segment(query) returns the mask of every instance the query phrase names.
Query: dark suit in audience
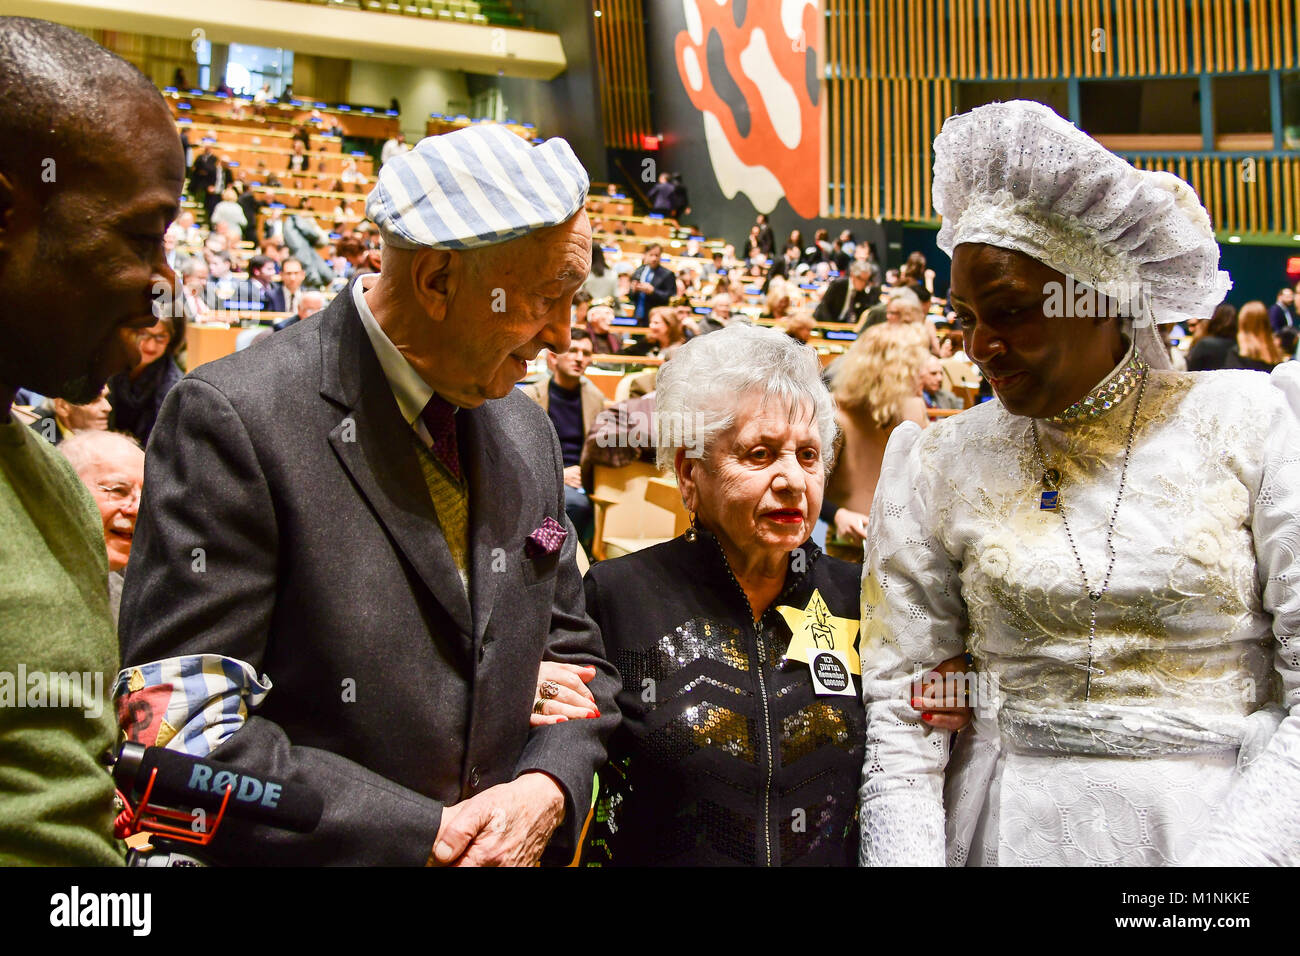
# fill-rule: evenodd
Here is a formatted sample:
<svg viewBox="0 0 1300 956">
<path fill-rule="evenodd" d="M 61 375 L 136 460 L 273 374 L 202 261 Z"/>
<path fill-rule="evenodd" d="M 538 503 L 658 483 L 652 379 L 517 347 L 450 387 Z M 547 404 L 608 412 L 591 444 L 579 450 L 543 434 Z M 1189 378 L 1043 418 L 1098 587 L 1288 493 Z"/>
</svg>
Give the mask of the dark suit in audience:
<svg viewBox="0 0 1300 956">
<path fill-rule="evenodd" d="M 841 276 L 830 283 L 814 314 L 814 318 L 818 323 L 831 322 L 857 322 L 864 311 L 880 301 L 880 289 L 869 286 L 861 291 L 854 289 L 850 308 L 845 312 L 846 302 L 850 288 L 850 276 Z"/>
<path fill-rule="evenodd" d="M 285 312 L 283 289 L 277 285 L 264 286 L 252 279 L 243 279 L 236 283 L 235 292 L 225 305 L 226 309 L 271 312 Z"/>
</svg>

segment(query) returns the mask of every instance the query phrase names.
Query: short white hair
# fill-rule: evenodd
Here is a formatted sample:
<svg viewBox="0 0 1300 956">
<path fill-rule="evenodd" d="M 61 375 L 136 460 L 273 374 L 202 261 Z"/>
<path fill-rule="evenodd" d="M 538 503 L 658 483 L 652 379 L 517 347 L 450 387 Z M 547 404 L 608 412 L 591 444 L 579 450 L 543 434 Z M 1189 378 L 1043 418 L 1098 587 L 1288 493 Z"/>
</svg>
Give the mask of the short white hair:
<svg viewBox="0 0 1300 956">
<path fill-rule="evenodd" d="M 97 429 L 79 430 L 61 442 L 57 447 L 79 475 L 88 467 L 115 451 L 128 448 L 138 451 L 143 455 L 143 450 L 139 442 L 132 436 L 124 433 Z"/>
<path fill-rule="evenodd" d="M 810 403 L 821 441 L 823 461 L 829 471 L 836 432 L 834 402 L 823 381 L 818 353 L 776 329 L 737 323 L 723 329 L 697 337 L 677 349 L 671 361 L 664 364 L 656 381 L 655 412 L 657 463 L 661 470 L 672 470 L 677 450 L 684 447 L 700 457 L 707 457 L 717 436 L 735 424 L 738 406 L 748 396 L 759 394 L 764 401 L 777 401 L 789 408 L 792 416 L 799 407 Z"/>
</svg>

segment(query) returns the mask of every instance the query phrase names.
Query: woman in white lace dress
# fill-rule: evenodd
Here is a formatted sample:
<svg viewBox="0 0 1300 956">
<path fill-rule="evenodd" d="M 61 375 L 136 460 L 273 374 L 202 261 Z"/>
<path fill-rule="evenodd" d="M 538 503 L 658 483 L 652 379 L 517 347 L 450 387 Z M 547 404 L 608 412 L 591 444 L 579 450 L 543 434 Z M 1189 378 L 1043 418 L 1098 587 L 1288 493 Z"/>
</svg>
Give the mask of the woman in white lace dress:
<svg viewBox="0 0 1300 956">
<path fill-rule="evenodd" d="M 1190 187 L 1170 174 L 1137 171 L 1042 105 L 1014 101 L 948 119 L 935 143 L 934 202 L 944 221 L 937 244 L 953 257 L 951 293 L 971 357 L 989 379 L 997 398 L 924 431 L 905 424 L 890 438 L 871 516 L 864 573 L 862 659 L 869 724 L 861 802 L 862 860 L 866 864 L 1115 865 L 1296 863 L 1300 858 L 1300 427 L 1300 377 L 1289 364 L 1274 372 L 1174 373 L 1151 325 L 1207 316 L 1229 287 L 1207 215 Z M 974 657 L 977 720 L 949 752 L 949 735 L 928 730 L 908 698 L 913 674 L 965 649 Z"/>
</svg>

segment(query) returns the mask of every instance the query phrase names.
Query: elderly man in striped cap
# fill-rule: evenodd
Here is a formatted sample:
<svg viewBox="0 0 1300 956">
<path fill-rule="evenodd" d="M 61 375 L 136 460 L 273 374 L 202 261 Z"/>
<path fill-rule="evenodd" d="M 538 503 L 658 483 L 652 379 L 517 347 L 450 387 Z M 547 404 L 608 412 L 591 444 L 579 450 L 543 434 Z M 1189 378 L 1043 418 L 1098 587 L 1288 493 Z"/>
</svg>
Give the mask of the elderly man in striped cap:
<svg viewBox="0 0 1300 956">
<path fill-rule="evenodd" d="M 259 346 L 203 366 L 174 388 L 161 413 L 146 468 L 150 493 L 142 505 L 122 611 L 118 707 L 127 737 L 228 761 L 318 790 L 326 808 L 318 827 L 307 835 L 226 823 L 209 849 L 218 863 L 528 864 L 571 856 L 591 801 L 591 780 L 619 717 L 612 698 L 618 681 L 585 608 L 572 528 L 565 517 L 561 451 L 548 420 L 514 385 L 540 349 L 567 350 L 570 301 L 587 274 L 591 239 L 584 207 L 589 178 L 563 139 L 532 146 L 499 127 L 480 126 L 430 138 L 386 163 L 366 209 L 384 236 L 381 273 L 360 277 L 312 322 L 299 324 Z M 582 679 L 539 682 L 543 661 L 583 668 Z"/>
</svg>

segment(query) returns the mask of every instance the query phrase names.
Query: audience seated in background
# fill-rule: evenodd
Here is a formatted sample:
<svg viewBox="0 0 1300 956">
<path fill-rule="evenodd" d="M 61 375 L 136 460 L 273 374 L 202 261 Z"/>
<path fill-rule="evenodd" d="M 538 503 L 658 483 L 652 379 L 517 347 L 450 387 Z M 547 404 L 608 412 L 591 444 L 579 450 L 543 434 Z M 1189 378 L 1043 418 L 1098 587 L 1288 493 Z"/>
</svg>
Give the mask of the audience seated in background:
<svg viewBox="0 0 1300 956">
<path fill-rule="evenodd" d="M 289 257 L 283 259 L 280 265 L 280 273 L 282 296 L 282 310 L 293 314 L 298 312 L 300 300 L 305 294 L 303 287 L 305 276 L 305 271 L 302 263 L 297 258 Z"/>
<path fill-rule="evenodd" d="M 112 410 L 106 385 L 94 401 L 80 405 L 75 405 L 62 398 L 49 399 L 41 406 L 33 410 L 37 417 L 30 426 L 52 444 L 59 445 L 74 434 L 86 430 L 106 430 L 109 426 L 109 421 Z"/>
<path fill-rule="evenodd" d="M 210 313 L 216 309 L 218 304 L 214 287 L 209 285 L 210 272 L 205 258 L 193 257 L 183 263 L 180 270 L 182 284 L 183 308 L 188 322 L 206 321 L 210 320 Z"/>
<path fill-rule="evenodd" d="M 592 295 L 581 288 L 574 296 L 571 308 L 571 325 L 577 327 L 585 327 L 588 310 L 593 300 Z"/>
<path fill-rule="evenodd" d="M 591 363 L 593 343 L 588 333 L 581 329 L 572 329 L 569 351 L 558 355 L 547 350 L 546 357 L 550 377 L 524 386 L 523 391 L 546 411 L 556 432 L 563 455 L 566 511 L 585 547 L 590 548 L 594 514 L 582 478 L 581 457 L 585 438 L 604 407 L 604 395 L 584 374 Z"/>
<path fill-rule="evenodd" d="M 676 290 L 676 278 L 672 272 L 661 265 L 662 247 L 656 243 L 646 247 L 642 259 L 642 264 L 630 277 L 629 295 L 634 309 L 634 316 L 638 324 L 645 322 L 653 309 L 667 305 Z"/>
<path fill-rule="evenodd" d="M 601 355 L 617 355 L 623 347 L 623 337 L 616 332 L 610 330 L 610 326 L 615 312 L 608 303 L 598 302 L 589 308 L 586 315 L 586 329 L 592 339 L 594 354 Z"/>
<path fill-rule="evenodd" d="M 590 270 L 581 291 L 590 294 L 593 301 L 615 298 L 619 294 L 618 285 L 618 278 L 614 270 L 607 265 L 604 251 L 598 242 L 593 241 Z"/>
<path fill-rule="evenodd" d="M 1238 326 L 1235 345 L 1229 350 L 1224 363 L 1225 368 L 1247 369 L 1268 372 L 1283 361 L 1284 357 L 1273 336 L 1273 328 L 1270 323 L 1268 309 L 1262 301 L 1251 301 L 1242 306 L 1237 318 Z"/>
<path fill-rule="evenodd" d="M 697 322 L 698 334 L 706 334 L 720 330 L 728 325 L 732 317 L 731 307 L 732 303 L 731 295 L 726 292 L 721 292 L 714 295 L 710 301 L 711 313 Z"/>
<path fill-rule="evenodd" d="M 767 271 L 761 290 L 763 294 L 767 295 L 770 287 L 775 279 L 793 279 L 798 272 L 802 251 L 800 246 L 794 242 L 788 242 L 784 248 L 782 256 L 774 261 Z"/>
<path fill-rule="evenodd" d="M 1192 335 L 1192 343 L 1187 358 L 1188 371 L 1203 371 L 1219 369 L 1227 366 L 1229 354 L 1236 343 L 1237 331 L 1237 309 L 1229 303 L 1225 302 L 1216 307 L 1211 319 L 1198 321 Z"/>
<path fill-rule="evenodd" d="M 314 289 L 300 292 L 295 313 L 286 318 L 275 323 L 272 327 L 273 331 L 279 331 L 287 328 L 323 310 L 326 304 L 324 294 Z"/>
<path fill-rule="evenodd" d="M 1275 338 L 1285 361 L 1294 360 L 1300 347 L 1300 332 L 1295 328 L 1284 328 L 1276 333 Z"/>
<path fill-rule="evenodd" d="M 832 369 L 832 390 L 836 403 L 836 417 L 841 433 L 821 515 L 833 529 L 827 538 L 827 552 L 836 557 L 861 563 L 863 542 L 886 445 L 892 430 L 903 421 L 914 421 L 922 427 L 927 425 L 926 405 L 921 396 L 921 375 L 929 353 L 907 323 L 889 323 L 874 326 L 859 337 Z"/>
<path fill-rule="evenodd" d="M 228 187 L 221 193 L 221 201 L 215 205 L 209 217 L 210 225 L 215 229 L 221 224 L 226 224 L 235 228 L 242 238 L 244 229 L 247 224 L 247 218 L 244 210 L 238 203 L 238 195 L 234 189 Z"/>
<path fill-rule="evenodd" d="M 966 406 L 964 400 L 952 392 L 943 388 L 943 370 L 940 359 L 930 354 L 922 369 L 921 376 L 922 397 L 927 407 L 941 409 L 962 409 Z"/>
<path fill-rule="evenodd" d="M 77 432 L 60 445 L 60 449 L 89 491 L 100 512 L 109 570 L 108 586 L 113 620 L 117 621 L 124 573 L 128 564 L 144 477 L 145 453 L 135 438 L 121 433 L 101 430 Z"/>
<path fill-rule="evenodd" d="M 260 253 L 273 261 L 278 269 L 282 269 L 284 263 L 288 256 L 288 250 L 281 236 L 272 236 L 262 239 L 258 246 Z"/>
<path fill-rule="evenodd" d="M 1297 308 L 1295 295 L 1292 289 L 1284 286 L 1278 293 L 1274 304 L 1268 308 L 1268 316 L 1272 329 L 1276 332 L 1286 328 L 1292 328 L 1300 326 L 1300 312 Z"/>
<path fill-rule="evenodd" d="M 779 321 L 798 309 L 797 294 L 794 286 L 784 280 L 778 279 L 769 284 L 765 294 L 764 310 L 760 317 Z"/>
<path fill-rule="evenodd" d="M 673 308 L 664 306 L 653 309 L 650 313 L 649 323 L 645 334 L 622 350 L 622 354 L 639 356 L 658 355 L 662 350 L 687 341 L 677 311 Z"/>
<path fill-rule="evenodd" d="M 688 340 L 699 332 L 695 319 L 694 309 L 688 296 L 684 295 L 677 295 L 670 300 L 669 307 L 673 309 L 682 328 L 684 337 Z"/>
<path fill-rule="evenodd" d="M 399 130 L 394 136 L 385 141 L 381 153 L 381 165 L 387 163 L 395 156 L 407 150 L 404 134 Z"/>
<path fill-rule="evenodd" d="M 656 459 L 653 420 L 656 393 L 652 391 L 618 402 L 599 413 L 585 440 L 582 456 L 585 483 L 591 480 L 585 471 L 596 465 L 613 468 L 619 468 L 638 460 L 653 464 Z"/>
<path fill-rule="evenodd" d="M 111 377 L 108 382 L 109 399 L 112 405 L 111 427 L 115 430 L 130 432 L 145 448 L 166 395 L 184 375 L 175 359 L 176 352 L 184 345 L 185 322 L 183 318 L 163 317 L 157 324 L 136 333 L 141 357 L 134 367 Z"/>
<path fill-rule="evenodd" d="M 782 318 L 778 325 L 788 336 L 805 345 L 809 343 L 815 323 L 812 316 L 805 311 L 800 311 Z"/>
<path fill-rule="evenodd" d="M 952 355 L 949 342 L 940 342 L 935 326 L 926 319 L 926 309 L 916 287 L 905 286 L 891 290 L 883 300 L 883 319 L 878 320 L 872 316 L 880 306 L 868 310 L 866 322 L 867 329 L 881 323 L 898 324 L 909 327 L 919 343 L 926 347 L 935 356 L 942 358 Z M 930 298 L 926 292 L 926 302 Z"/>
<path fill-rule="evenodd" d="M 849 264 L 849 274 L 832 280 L 826 288 L 814 314 L 818 322 L 848 322 L 857 323 L 865 311 L 880 300 L 880 289 L 869 287 L 873 269 L 868 263 L 855 261 Z"/>
<path fill-rule="evenodd" d="M 273 281 L 275 276 L 275 263 L 270 259 L 261 255 L 255 255 L 248 262 L 248 278 L 238 283 L 236 290 L 228 307 L 243 310 L 270 312 L 285 312 L 284 290 Z"/>
</svg>

